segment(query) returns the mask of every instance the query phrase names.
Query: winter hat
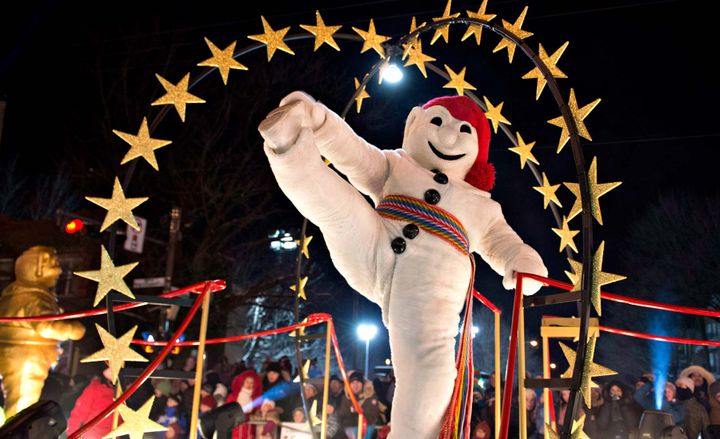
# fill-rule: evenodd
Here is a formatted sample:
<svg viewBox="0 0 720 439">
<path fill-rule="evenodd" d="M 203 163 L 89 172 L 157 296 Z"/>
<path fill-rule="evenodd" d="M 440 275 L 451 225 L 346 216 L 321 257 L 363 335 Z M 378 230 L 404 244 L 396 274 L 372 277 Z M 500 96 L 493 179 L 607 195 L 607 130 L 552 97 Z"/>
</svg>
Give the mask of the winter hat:
<svg viewBox="0 0 720 439">
<path fill-rule="evenodd" d="M 441 106 L 447 109 L 450 114 L 456 119 L 465 121 L 471 124 L 476 130 L 478 143 L 478 153 L 475 161 L 465 177 L 465 181 L 474 186 L 484 191 L 490 191 L 494 185 L 495 179 L 495 169 L 488 161 L 490 134 L 490 126 L 484 113 L 472 99 L 466 96 L 442 96 L 430 100 L 421 107 L 427 109 L 433 106 Z"/>
<path fill-rule="evenodd" d="M 177 403 L 180 404 L 182 401 L 180 394 L 171 394 L 167 396 L 168 402 L 169 400 L 173 400 Z"/>
<path fill-rule="evenodd" d="M 335 381 L 342 382 L 342 380 L 336 375 L 334 374 L 330 376 L 329 380 L 330 382 Z"/>
<path fill-rule="evenodd" d="M 214 397 L 210 396 L 206 396 L 201 399 L 200 404 L 200 405 L 204 405 L 210 408 L 211 409 L 215 408 L 217 405 L 217 403 Z"/>
<path fill-rule="evenodd" d="M 681 384 L 683 384 L 692 392 L 694 392 L 694 386 L 695 388 L 694 382 L 691 378 L 683 376 L 684 377 L 681 377 L 676 380 L 676 384 L 679 388 Z"/>
<path fill-rule="evenodd" d="M 157 381 L 154 386 L 156 389 L 160 391 L 162 395 L 167 396 L 171 394 L 172 388 L 171 384 L 168 380 L 164 379 Z"/>
<path fill-rule="evenodd" d="M 266 368 L 266 372 L 276 372 L 280 374 L 282 370 L 279 362 L 273 361 L 269 362 Z"/>
<path fill-rule="evenodd" d="M 355 381 L 359 381 L 364 384 L 364 377 L 361 371 L 353 371 L 349 376 L 348 378 L 349 382 Z"/>
<path fill-rule="evenodd" d="M 228 389 L 225 385 L 221 383 L 217 383 L 217 384 L 213 393 L 213 396 L 221 396 L 222 398 L 226 398 L 228 393 Z"/>
</svg>

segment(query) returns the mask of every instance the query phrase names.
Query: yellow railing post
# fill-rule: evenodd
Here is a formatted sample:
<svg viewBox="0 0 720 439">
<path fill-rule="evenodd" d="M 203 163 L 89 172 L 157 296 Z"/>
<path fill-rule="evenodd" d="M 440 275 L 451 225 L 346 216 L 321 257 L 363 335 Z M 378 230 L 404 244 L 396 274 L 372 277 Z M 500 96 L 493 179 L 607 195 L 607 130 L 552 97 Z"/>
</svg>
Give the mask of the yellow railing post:
<svg viewBox="0 0 720 439">
<path fill-rule="evenodd" d="M 547 425 L 552 425 L 550 417 L 550 405 L 549 396 L 550 390 L 546 386 L 543 390 L 543 400 L 544 422 L 546 424 L 544 428 L 544 439 L 550 439 L 550 434 Z M 542 338 L 542 346 L 543 378 L 547 379 L 550 378 L 549 357 L 549 341 L 548 337 L 543 335 Z"/>
<path fill-rule="evenodd" d="M 326 439 L 327 435 L 327 409 L 329 394 L 330 359 L 331 337 L 333 328 L 333 324 L 332 320 L 328 320 L 326 328 L 326 342 L 325 357 L 324 380 L 323 391 L 322 414 L 322 422 L 321 439 Z"/>
<path fill-rule="evenodd" d="M 200 402 L 200 393 L 202 386 L 203 371 L 205 351 L 205 347 L 210 300 L 211 294 L 205 294 L 203 299 L 199 338 L 195 376 L 195 380 L 190 427 L 190 439 L 197 439 L 197 427 Z"/>
</svg>

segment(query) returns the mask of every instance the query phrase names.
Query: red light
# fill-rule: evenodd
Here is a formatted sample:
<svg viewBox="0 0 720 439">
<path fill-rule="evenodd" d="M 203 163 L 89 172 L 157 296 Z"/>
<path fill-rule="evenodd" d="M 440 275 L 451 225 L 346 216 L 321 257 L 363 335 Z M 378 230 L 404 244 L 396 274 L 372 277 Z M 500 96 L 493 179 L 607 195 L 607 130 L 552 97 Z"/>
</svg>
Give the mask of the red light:
<svg viewBox="0 0 720 439">
<path fill-rule="evenodd" d="M 69 234 L 73 234 L 81 231 L 84 229 L 85 225 L 83 221 L 78 219 L 74 219 L 65 224 L 65 232 Z"/>
</svg>

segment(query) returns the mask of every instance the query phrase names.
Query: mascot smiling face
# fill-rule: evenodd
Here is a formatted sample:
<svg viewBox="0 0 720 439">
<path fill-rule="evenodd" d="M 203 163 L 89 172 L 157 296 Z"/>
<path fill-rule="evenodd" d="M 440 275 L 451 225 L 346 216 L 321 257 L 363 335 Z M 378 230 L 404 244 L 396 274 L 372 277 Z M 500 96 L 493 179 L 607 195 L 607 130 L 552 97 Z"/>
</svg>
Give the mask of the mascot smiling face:
<svg viewBox="0 0 720 439">
<path fill-rule="evenodd" d="M 418 163 L 426 169 L 441 171 L 452 178 L 463 180 L 484 191 L 490 191 L 494 183 L 494 168 L 488 161 L 490 130 L 488 122 L 482 111 L 468 96 L 446 96 L 432 99 L 421 107 L 415 107 L 407 117 L 402 148 Z"/>
</svg>

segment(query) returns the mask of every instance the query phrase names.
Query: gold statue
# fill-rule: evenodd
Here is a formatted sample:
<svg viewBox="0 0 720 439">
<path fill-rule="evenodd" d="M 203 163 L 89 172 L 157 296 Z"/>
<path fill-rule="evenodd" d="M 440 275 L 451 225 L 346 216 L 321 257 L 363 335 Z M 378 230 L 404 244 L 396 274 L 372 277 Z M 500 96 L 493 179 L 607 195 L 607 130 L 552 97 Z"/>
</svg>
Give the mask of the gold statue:
<svg viewBox="0 0 720 439">
<path fill-rule="evenodd" d="M 85 328 L 79 321 L 55 321 L 0 323 L 0 373 L 6 393 L 5 411 L 8 418 L 38 401 L 49 369 L 57 360 L 59 352 L 58 341 L 71 340 L 78 340 L 84 336 Z M 55 250 L 49 247 L 35 246 L 22 253 L 15 262 L 15 272 L 16 280 L 3 290 L 0 296 L 0 317 L 18 317 L 42 315 L 55 315 L 61 313 L 53 289 L 62 271 Z"/>
</svg>

